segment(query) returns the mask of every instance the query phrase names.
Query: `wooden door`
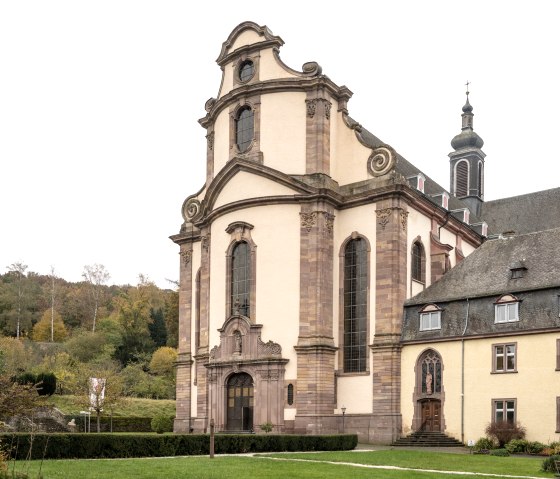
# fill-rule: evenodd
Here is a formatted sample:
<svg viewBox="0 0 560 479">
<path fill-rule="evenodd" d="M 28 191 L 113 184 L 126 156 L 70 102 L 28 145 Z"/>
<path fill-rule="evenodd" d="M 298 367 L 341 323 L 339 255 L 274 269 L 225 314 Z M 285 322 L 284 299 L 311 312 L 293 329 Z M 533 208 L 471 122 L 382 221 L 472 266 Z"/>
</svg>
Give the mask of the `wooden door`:
<svg viewBox="0 0 560 479">
<path fill-rule="evenodd" d="M 245 373 L 233 375 L 228 382 L 227 395 L 227 429 L 231 431 L 249 431 L 253 429 L 253 412 L 254 390 L 251 376 Z"/>
<path fill-rule="evenodd" d="M 424 431 L 441 431 L 441 402 L 438 400 L 427 400 L 422 402 L 421 406 L 422 416 L 422 425 L 421 429 Z"/>
</svg>

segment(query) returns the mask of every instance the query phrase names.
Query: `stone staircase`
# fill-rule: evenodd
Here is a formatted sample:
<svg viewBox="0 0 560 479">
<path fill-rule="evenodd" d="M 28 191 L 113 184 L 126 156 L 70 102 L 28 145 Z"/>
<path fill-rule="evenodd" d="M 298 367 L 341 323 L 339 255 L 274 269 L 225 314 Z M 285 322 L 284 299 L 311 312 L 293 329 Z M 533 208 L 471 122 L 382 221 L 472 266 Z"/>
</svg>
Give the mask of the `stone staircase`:
<svg viewBox="0 0 560 479">
<path fill-rule="evenodd" d="M 460 447 L 464 446 L 461 442 L 454 438 L 448 436 L 441 432 L 417 431 L 405 437 L 400 438 L 391 445 L 393 446 L 416 447 Z"/>
</svg>

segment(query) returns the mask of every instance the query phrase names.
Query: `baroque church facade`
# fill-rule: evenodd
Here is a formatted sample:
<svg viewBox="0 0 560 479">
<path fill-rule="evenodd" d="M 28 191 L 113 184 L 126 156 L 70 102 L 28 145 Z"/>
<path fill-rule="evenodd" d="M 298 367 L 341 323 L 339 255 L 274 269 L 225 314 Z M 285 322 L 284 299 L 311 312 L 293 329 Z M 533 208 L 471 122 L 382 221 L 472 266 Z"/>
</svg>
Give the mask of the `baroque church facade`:
<svg viewBox="0 0 560 479">
<path fill-rule="evenodd" d="M 205 102 L 206 115 L 198 121 L 207 132 L 206 182 L 200 191 L 186 198 L 182 208 L 183 222 L 179 233 L 170 237 L 180 248 L 180 313 L 175 432 L 206 432 L 212 420 L 218 431 L 259 431 L 260 424 L 271 423 L 275 432 L 318 433 L 356 432 L 363 442 L 390 443 L 409 430 L 425 427 L 422 405 L 431 398 L 450 408 L 449 394 L 443 402 L 441 389 L 427 394 L 416 356 L 425 354 L 431 338 L 411 325 L 402 307 L 408 298 L 428 292 L 484 243 L 489 232 L 484 210 L 498 228 L 503 228 L 503 204 L 496 201 L 494 209 L 484 202 L 484 156 L 482 139 L 474 132 L 472 108 L 468 100 L 463 108 L 461 133 L 453 139 L 450 157 L 451 187 L 449 192 L 350 117 L 347 105 L 353 92 L 332 82 L 315 62 L 305 63 L 300 72 L 282 63 L 279 51 L 284 42 L 266 27 L 246 21 L 235 28 L 223 44 L 217 62 L 223 73 L 217 96 Z M 413 313 L 436 325 L 438 302 L 432 297 Z M 457 436 L 454 414 L 448 414 L 447 430 L 440 420 L 439 428 Z"/>
</svg>

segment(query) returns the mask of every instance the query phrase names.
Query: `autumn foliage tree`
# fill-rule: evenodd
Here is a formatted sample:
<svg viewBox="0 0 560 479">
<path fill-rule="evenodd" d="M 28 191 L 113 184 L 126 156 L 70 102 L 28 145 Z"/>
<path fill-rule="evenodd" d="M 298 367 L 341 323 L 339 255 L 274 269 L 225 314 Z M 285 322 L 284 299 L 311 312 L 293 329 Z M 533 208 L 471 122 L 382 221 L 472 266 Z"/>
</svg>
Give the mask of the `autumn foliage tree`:
<svg viewBox="0 0 560 479">
<path fill-rule="evenodd" d="M 68 334 L 61 316 L 57 311 L 53 311 L 50 309 L 45 311 L 40 321 L 35 324 L 32 331 L 32 339 L 35 341 L 47 341 L 62 342 L 67 338 Z"/>
</svg>

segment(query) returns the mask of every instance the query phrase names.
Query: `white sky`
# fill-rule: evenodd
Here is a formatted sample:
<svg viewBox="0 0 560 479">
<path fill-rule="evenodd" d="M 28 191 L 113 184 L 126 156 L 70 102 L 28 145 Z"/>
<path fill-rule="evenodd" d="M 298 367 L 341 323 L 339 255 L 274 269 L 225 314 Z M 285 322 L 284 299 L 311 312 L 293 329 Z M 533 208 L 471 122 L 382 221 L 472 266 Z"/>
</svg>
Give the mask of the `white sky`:
<svg viewBox="0 0 560 479">
<path fill-rule="evenodd" d="M 203 186 L 205 166 L 205 131 L 198 125 L 207 99 L 217 95 L 222 73 L 215 61 L 226 38 L 236 25 L 247 19 L 268 27 L 286 42 L 280 53 L 284 63 L 299 70 L 305 61 L 317 61 L 335 83 L 348 86 L 355 94 L 349 103 L 349 114 L 443 186 L 448 189 L 450 140 L 459 132 L 466 80 L 470 80 L 475 129 L 485 141 L 486 165 L 486 200 L 560 186 L 560 156 L 558 152 L 560 65 L 559 3 L 555 1 L 364 1 L 344 2 L 285 0 L 281 2 L 96 0 L 38 1 L 0 0 L 0 273 L 14 261 L 24 261 L 31 271 L 47 274 L 52 264 L 58 275 L 72 281 L 80 280 L 84 264 L 102 263 L 110 271 L 112 284 L 135 283 L 141 272 L 161 286 L 169 286 L 165 278 L 178 279 L 178 247 L 167 238 L 180 230 L 182 201 Z"/>
</svg>

